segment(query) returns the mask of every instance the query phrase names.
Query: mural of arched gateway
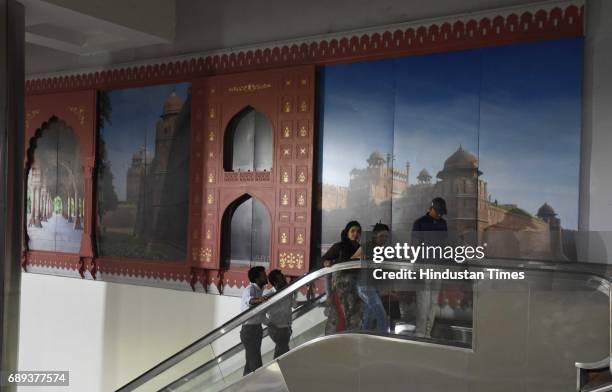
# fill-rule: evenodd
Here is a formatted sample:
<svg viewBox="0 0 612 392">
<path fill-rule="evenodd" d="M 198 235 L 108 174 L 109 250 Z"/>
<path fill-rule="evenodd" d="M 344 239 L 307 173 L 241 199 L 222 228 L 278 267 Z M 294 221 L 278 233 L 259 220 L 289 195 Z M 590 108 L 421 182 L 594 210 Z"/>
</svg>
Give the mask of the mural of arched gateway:
<svg viewBox="0 0 612 392">
<path fill-rule="evenodd" d="M 84 221 L 84 183 L 79 140 L 74 131 L 58 118 L 52 118 L 37 131 L 36 135 L 30 142 L 28 153 L 27 202 L 27 224 L 28 246 L 30 250 L 51 251 L 74 253 L 79 253 Z"/>
</svg>

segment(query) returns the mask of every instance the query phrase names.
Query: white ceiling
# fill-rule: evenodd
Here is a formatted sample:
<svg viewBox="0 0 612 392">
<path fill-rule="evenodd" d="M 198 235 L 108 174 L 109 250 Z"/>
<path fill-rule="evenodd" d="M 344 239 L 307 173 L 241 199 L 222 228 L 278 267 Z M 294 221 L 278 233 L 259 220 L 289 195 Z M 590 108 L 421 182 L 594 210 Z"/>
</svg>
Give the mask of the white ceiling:
<svg viewBox="0 0 612 392">
<path fill-rule="evenodd" d="M 517 5 L 533 4 L 533 0 L 406 0 L 213 0 L 20 0 L 26 7 L 26 73 L 30 75 L 158 58 L 262 43 L 338 32 Z"/>
<path fill-rule="evenodd" d="M 26 7 L 26 40 L 28 44 L 28 51 L 35 50 L 36 46 L 58 51 L 57 56 L 61 58 L 67 54 L 82 56 L 98 55 L 126 49 L 159 44 L 168 44 L 174 40 L 175 24 L 175 0 L 137 0 L 115 1 L 81 0 L 19 0 Z M 145 23 L 149 19 L 155 23 Z"/>
</svg>

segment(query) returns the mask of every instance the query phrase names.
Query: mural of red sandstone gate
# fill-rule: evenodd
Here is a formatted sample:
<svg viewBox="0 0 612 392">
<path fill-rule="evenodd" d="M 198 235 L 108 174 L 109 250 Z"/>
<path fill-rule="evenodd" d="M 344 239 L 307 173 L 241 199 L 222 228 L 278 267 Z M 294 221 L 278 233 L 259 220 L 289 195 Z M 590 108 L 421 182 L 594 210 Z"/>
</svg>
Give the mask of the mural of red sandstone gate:
<svg viewBox="0 0 612 392">
<path fill-rule="evenodd" d="M 52 118 L 49 122 L 45 123 L 30 142 L 28 153 L 27 202 L 27 225 L 28 247 L 31 250 L 75 253 L 79 252 L 83 228 L 84 206 L 84 184 L 79 142 L 73 130 L 58 118 Z"/>
</svg>

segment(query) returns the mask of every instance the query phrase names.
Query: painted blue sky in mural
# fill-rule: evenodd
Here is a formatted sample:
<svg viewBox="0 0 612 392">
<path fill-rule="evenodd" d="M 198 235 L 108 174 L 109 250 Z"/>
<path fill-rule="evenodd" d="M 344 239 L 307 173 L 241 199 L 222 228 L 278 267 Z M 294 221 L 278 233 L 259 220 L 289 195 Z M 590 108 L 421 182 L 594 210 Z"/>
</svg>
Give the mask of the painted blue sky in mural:
<svg viewBox="0 0 612 392">
<path fill-rule="evenodd" d="M 322 167 L 324 184 L 348 185 L 350 169 L 366 167 L 365 159 L 375 149 L 385 154 L 394 152 L 394 167 L 403 169 L 408 161 L 411 166 L 410 182 L 414 183 L 419 170 L 425 168 L 435 177 L 446 159 L 461 145 L 480 159 L 480 168 L 492 199 L 501 203 L 514 204 L 533 214 L 546 201 L 559 213 L 564 228 L 577 228 L 581 113 L 582 39 L 564 39 L 541 43 L 504 46 L 484 49 L 325 67 L 321 80 L 321 125 L 323 141 Z"/>
<path fill-rule="evenodd" d="M 322 121 L 323 151 L 321 157 L 323 161 L 323 182 L 338 185 L 347 185 L 350 169 L 363 167 L 368 156 L 375 150 L 386 154 L 391 152 L 393 148 L 394 114 L 394 96 L 388 92 L 394 91 L 395 81 L 393 77 L 394 66 L 392 61 L 377 61 L 323 68 L 321 75 L 320 88 L 320 113 Z"/>
<path fill-rule="evenodd" d="M 133 154 L 144 146 L 148 154 L 152 158 L 155 151 L 155 137 L 156 125 L 163 111 L 164 102 L 173 91 L 185 102 L 187 98 L 189 83 L 174 84 L 114 90 L 109 91 L 112 106 L 111 123 L 101 130 L 101 134 L 105 139 L 107 147 L 107 157 L 111 164 L 111 169 L 114 179 L 113 183 L 119 200 L 126 200 L 126 174 L 131 163 Z"/>
</svg>

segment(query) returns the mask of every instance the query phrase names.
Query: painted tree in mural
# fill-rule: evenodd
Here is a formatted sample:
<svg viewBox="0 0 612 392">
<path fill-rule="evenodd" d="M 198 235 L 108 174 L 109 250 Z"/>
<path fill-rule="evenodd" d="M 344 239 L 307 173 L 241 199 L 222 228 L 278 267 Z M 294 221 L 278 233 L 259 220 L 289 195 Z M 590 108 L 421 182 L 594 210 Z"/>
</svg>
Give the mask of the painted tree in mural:
<svg viewBox="0 0 612 392">
<path fill-rule="evenodd" d="M 83 171 L 81 159 L 79 141 L 73 130 L 62 121 L 56 118 L 52 118 L 37 131 L 36 135 L 30 142 L 30 147 L 28 151 L 28 160 L 29 164 L 27 198 L 28 198 L 27 223 L 28 245 L 31 250 L 43 250 L 75 253 L 79 251 L 83 226 L 84 212 L 84 194 Z"/>
<path fill-rule="evenodd" d="M 106 142 L 103 136 L 99 133 L 98 147 L 97 184 L 99 190 L 97 194 L 98 228 L 105 231 L 105 226 L 103 220 L 106 212 L 115 210 L 118 205 L 118 198 L 113 183 L 114 178 L 111 169 L 110 163 L 108 158 Z M 112 103 L 107 91 L 101 91 L 98 95 L 98 120 L 97 122 L 99 129 L 103 129 L 106 125 L 111 125 Z"/>
</svg>

